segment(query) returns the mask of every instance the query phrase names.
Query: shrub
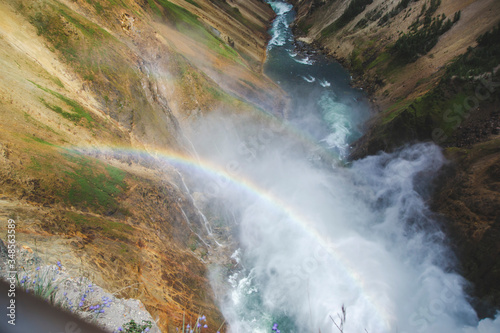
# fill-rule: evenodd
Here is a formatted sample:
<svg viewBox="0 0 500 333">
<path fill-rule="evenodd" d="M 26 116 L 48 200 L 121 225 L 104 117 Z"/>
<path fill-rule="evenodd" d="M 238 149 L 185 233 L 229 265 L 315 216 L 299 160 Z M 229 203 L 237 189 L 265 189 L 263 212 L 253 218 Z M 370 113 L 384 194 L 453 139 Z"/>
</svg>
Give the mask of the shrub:
<svg viewBox="0 0 500 333">
<path fill-rule="evenodd" d="M 132 318 L 129 322 L 123 325 L 123 329 L 118 331 L 120 332 L 131 333 L 140 333 L 147 332 L 151 329 L 152 325 L 151 321 L 144 321 L 143 319 L 143 324 L 140 324 L 136 323 Z"/>
<path fill-rule="evenodd" d="M 387 13 L 379 20 L 378 25 L 381 26 L 388 21 L 389 21 L 390 18 L 394 17 L 400 13 L 402 11 L 407 8 L 407 7 L 411 0 L 403 0 L 399 2 L 399 4 L 388 13 Z"/>
<path fill-rule="evenodd" d="M 436 11 L 440 4 L 440 0 L 432 0 L 429 9 L 426 9 L 426 5 L 424 4 L 420 16 L 424 15 L 423 26 L 418 18 L 410 27 L 410 31 L 399 38 L 394 45 L 394 49 L 398 54 L 399 60 L 405 63 L 414 62 L 421 56 L 426 54 L 437 44 L 439 37 L 451 28 L 460 18 L 460 12 L 455 13 L 453 21 L 449 19 L 443 14 L 433 18 L 430 16 Z"/>
<path fill-rule="evenodd" d="M 477 46 L 474 48 L 469 48 L 466 53 L 458 57 L 447 69 L 447 76 L 448 78 L 454 75 L 462 77 L 466 77 L 492 71 L 498 64 L 500 57 L 500 24 L 496 26 L 496 27 L 477 38 Z"/>
</svg>

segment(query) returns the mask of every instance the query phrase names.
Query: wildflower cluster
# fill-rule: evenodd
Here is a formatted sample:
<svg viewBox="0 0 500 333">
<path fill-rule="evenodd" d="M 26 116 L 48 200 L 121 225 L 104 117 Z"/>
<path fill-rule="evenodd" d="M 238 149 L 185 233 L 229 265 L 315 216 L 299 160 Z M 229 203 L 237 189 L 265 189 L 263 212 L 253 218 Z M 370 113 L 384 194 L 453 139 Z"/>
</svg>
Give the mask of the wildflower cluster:
<svg viewBox="0 0 500 333">
<path fill-rule="evenodd" d="M 18 274 L 17 279 L 18 285 L 26 291 L 47 300 L 52 304 L 56 304 L 56 296 L 59 283 L 60 283 L 58 274 L 60 273 L 60 269 L 53 266 L 49 267 L 45 267 L 42 271 L 40 267 L 36 267 L 35 272 L 29 273 L 25 271 L 21 278 Z"/>
<path fill-rule="evenodd" d="M 99 297 L 101 292 L 100 288 L 93 284 L 87 279 L 83 277 L 76 280 L 71 278 L 65 273 L 61 262 L 57 260 L 56 265 L 39 267 L 29 270 L 25 270 L 17 276 L 17 284 L 26 291 L 42 298 L 52 304 L 66 309 L 86 319 L 94 322 L 101 321 L 103 315 L 107 312 L 106 309 L 112 306 L 115 301 L 114 297 L 111 295 Z M 153 325 L 151 321 L 144 321 L 140 325 L 133 320 L 131 320 L 114 332 L 135 333 L 149 333 Z"/>
<path fill-rule="evenodd" d="M 273 332 L 280 333 L 280 330 L 278 328 L 278 324 L 276 323 L 274 323 L 272 329 Z"/>
<path fill-rule="evenodd" d="M 56 266 L 36 267 L 34 272 L 30 273 L 26 273 L 18 280 L 18 284 L 27 292 L 31 293 L 44 299 L 55 305 L 61 306 L 72 312 L 90 312 L 97 316 L 105 312 L 105 307 L 109 307 L 113 299 L 103 296 L 101 301 L 94 304 L 90 304 L 89 297 L 94 291 L 93 284 L 91 283 L 85 286 L 85 289 L 78 292 L 69 294 L 65 291 L 61 295 L 58 290 L 61 284 L 65 282 L 62 277 L 61 272 L 63 267 L 61 262 L 57 261 Z"/>
<path fill-rule="evenodd" d="M 93 305 L 90 305 L 89 297 L 94 291 L 92 284 L 88 284 L 83 291 L 80 291 L 80 294 L 73 295 L 69 296 L 67 292 L 63 293 L 64 300 L 62 305 L 66 308 L 73 312 L 77 311 L 80 312 L 86 312 L 96 314 L 95 319 L 99 314 L 104 313 L 104 307 L 109 307 L 112 300 L 105 296 L 102 297 L 102 302 L 99 302 Z"/>
<path fill-rule="evenodd" d="M 92 312 L 97 315 L 105 313 L 105 309 L 106 307 L 110 307 L 113 300 L 106 296 L 101 297 L 101 302 L 97 303 L 98 304 L 91 305 L 86 308 L 88 310 L 92 313 Z M 84 307 L 87 293 L 83 294 L 80 300 L 79 307 Z M 93 292 L 93 289 L 90 289 L 89 292 Z"/>
<path fill-rule="evenodd" d="M 203 329 L 209 328 L 206 322 L 206 316 L 204 315 L 200 317 L 198 317 L 198 318 L 194 325 L 192 326 L 188 323 L 184 328 L 184 319 L 182 328 L 181 333 L 198 333 L 202 332 L 202 328 Z M 221 333 L 218 330 L 217 333 Z M 178 328 L 177 331 L 179 332 Z"/>
</svg>

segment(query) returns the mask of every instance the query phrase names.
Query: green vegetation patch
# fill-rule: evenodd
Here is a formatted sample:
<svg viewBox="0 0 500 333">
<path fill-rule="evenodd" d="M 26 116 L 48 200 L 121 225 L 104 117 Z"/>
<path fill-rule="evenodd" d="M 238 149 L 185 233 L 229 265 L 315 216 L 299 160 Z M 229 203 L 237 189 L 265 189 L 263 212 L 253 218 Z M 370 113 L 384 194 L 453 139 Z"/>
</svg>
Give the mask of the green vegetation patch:
<svg viewBox="0 0 500 333">
<path fill-rule="evenodd" d="M 402 35 L 395 43 L 393 49 L 397 56 L 397 61 L 403 64 L 414 62 L 420 57 L 428 53 L 437 43 L 440 36 L 446 32 L 460 19 L 461 13 L 460 11 L 455 14 L 453 20 L 447 19 L 445 15 L 443 14 L 433 18 L 432 16 L 440 5 L 442 1 L 438 0 L 432 0 L 428 9 L 427 8 L 425 3 L 422 8 L 422 12 L 415 22 L 411 26 L 409 32 Z M 421 23 L 420 18 L 423 14 L 425 19 Z"/>
<path fill-rule="evenodd" d="M 395 8 L 394 8 L 379 19 L 378 25 L 380 26 L 384 24 L 397 15 L 402 11 L 407 8 L 407 7 L 411 1 L 412 0 L 401 0 Z"/>
<path fill-rule="evenodd" d="M 322 37 L 327 37 L 331 35 L 341 29 L 345 26 L 358 15 L 364 11 L 367 5 L 371 4 L 374 0 L 352 0 L 347 8 L 341 16 L 335 21 L 331 24 L 326 27 L 321 33 Z"/>
<path fill-rule="evenodd" d="M 224 12 L 246 26 L 254 29 L 263 33 L 267 30 L 265 26 L 260 26 L 251 21 L 244 17 L 240 11 L 238 7 L 234 7 L 226 0 L 209 0 L 218 7 L 219 10 Z"/>
<path fill-rule="evenodd" d="M 37 158 L 33 156 L 30 157 L 31 162 L 28 168 L 31 168 L 37 171 L 41 171 L 42 167 L 42 166 Z"/>
<path fill-rule="evenodd" d="M 373 61 L 368 65 L 367 69 L 371 69 L 380 64 L 383 63 L 387 62 L 390 58 L 390 54 L 387 52 L 383 52 Z"/>
<path fill-rule="evenodd" d="M 112 37 L 109 33 L 97 25 L 83 18 L 69 12 L 70 11 L 67 7 L 60 5 L 59 7 L 52 10 L 37 11 L 33 15 L 29 15 L 30 23 L 34 25 L 37 30 L 37 34 L 43 36 L 53 43 L 57 49 L 61 48 L 64 44 L 68 43 L 70 39 L 66 30 L 66 22 L 69 22 L 72 26 L 81 31 L 84 36 L 94 41 L 106 37 Z"/>
<path fill-rule="evenodd" d="M 298 27 L 301 31 L 303 31 L 306 35 L 308 34 L 310 29 L 312 28 L 313 24 L 308 22 L 300 21 L 299 20 Z"/>
<path fill-rule="evenodd" d="M 199 4 L 192 0 L 184 0 L 187 2 L 193 5 L 198 8 L 202 8 L 201 7 Z"/>
<path fill-rule="evenodd" d="M 464 78 L 492 71 L 500 62 L 500 23 L 492 30 L 480 36 L 477 40 L 478 45 L 474 48 L 470 47 L 465 54 L 460 56 L 447 68 L 446 77 L 449 78 L 454 75 Z"/>
<path fill-rule="evenodd" d="M 55 84 L 61 88 L 65 89 L 63 88 L 65 88 L 64 85 L 59 78 L 55 77 L 51 77 L 51 81 L 55 83 Z"/>
<path fill-rule="evenodd" d="M 376 21 L 381 18 L 382 14 L 383 14 L 383 10 L 378 7 L 366 13 L 365 17 L 364 17 L 356 24 L 355 29 L 360 29 L 364 28 L 369 24 L 367 23 L 372 22 Z"/>
<path fill-rule="evenodd" d="M 469 95 L 463 92 L 451 96 L 445 97 L 442 90 L 438 88 L 432 90 L 422 97 L 410 104 L 409 109 L 413 110 L 414 114 L 417 119 L 422 119 L 425 117 L 429 117 L 433 124 L 441 129 L 447 135 L 451 135 L 453 132 L 467 116 L 463 107 L 465 99 Z"/>
<path fill-rule="evenodd" d="M 78 73 L 87 79 L 93 77 L 99 70 L 100 63 L 114 62 L 118 59 L 117 50 L 120 43 L 114 37 L 101 27 L 93 23 L 61 4 L 56 5 L 43 7 L 34 5 L 24 13 L 37 30 L 38 35 L 43 36 L 49 43 L 54 51 L 58 51 L 62 56 L 63 60 L 71 64 Z M 92 0 L 92 4 L 98 3 Z"/>
<path fill-rule="evenodd" d="M 359 73 L 363 71 L 363 63 L 361 59 L 360 54 L 361 53 L 360 49 L 354 49 L 351 53 L 349 59 L 351 66 L 351 70 L 355 72 Z"/>
<path fill-rule="evenodd" d="M 72 171 L 65 171 L 66 176 L 71 184 L 67 193 L 64 197 L 65 201 L 73 206 L 90 208 L 97 212 L 111 214 L 120 208 L 117 199 L 127 189 L 127 185 L 124 180 L 126 173 L 120 169 L 107 165 L 105 165 L 101 162 L 84 156 L 72 154 L 63 154 L 67 159 L 75 165 Z"/>
<path fill-rule="evenodd" d="M 89 37 L 93 37 L 96 33 L 96 28 L 95 28 L 90 24 L 83 23 L 83 22 L 67 13 L 65 10 L 59 8 L 58 13 L 62 16 L 69 22 L 77 28 L 85 35 Z"/>
<path fill-rule="evenodd" d="M 441 0 L 431 0 L 429 6 L 429 8 L 427 8 L 427 3 L 424 3 L 423 7 L 422 8 L 421 13 L 420 15 L 424 14 L 427 19 L 428 19 L 434 15 L 434 14 L 440 6 L 441 4 Z"/>
<path fill-rule="evenodd" d="M 104 8 L 100 1 L 101 0 L 86 0 L 87 2 L 87 3 L 91 4 L 94 8 L 96 10 L 97 14 L 102 14 L 104 12 Z M 116 3 L 115 4 L 116 6 Z"/>
<path fill-rule="evenodd" d="M 24 118 L 26 122 L 31 124 L 35 126 L 37 128 L 42 129 L 45 131 L 53 133 L 57 135 L 60 135 L 60 133 L 59 133 L 49 126 L 44 124 L 38 120 L 34 118 L 29 114 L 26 112 L 24 112 Z"/>
<path fill-rule="evenodd" d="M 389 20 L 403 11 L 407 7 L 411 0 L 401 0 L 396 7 L 395 7 L 388 13 L 381 17 L 379 21 L 378 20 L 378 25 L 382 25 L 389 21 Z"/>
<path fill-rule="evenodd" d="M 153 12 L 159 16 L 163 15 L 162 14 L 162 13 L 156 4 L 154 0 L 147 0 L 149 5 L 153 11 Z"/>
<path fill-rule="evenodd" d="M 208 33 L 203 26 L 199 20 L 197 16 L 185 9 L 166 0 L 157 0 L 165 10 L 165 14 L 168 19 L 174 23 L 176 27 L 182 32 L 182 29 L 200 29 L 204 30 Z"/>
<path fill-rule="evenodd" d="M 77 102 L 64 96 L 61 94 L 47 88 L 41 86 L 32 81 L 29 81 L 42 90 L 54 96 L 65 103 L 66 105 L 70 107 L 72 112 L 67 112 L 63 110 L 60 106 L 53 105 L 41 98 L 42 103 L 47 107 L 67 119 L 72 121 L 76 123 L 80 122 L 82 118 L 86 119 L 89 125 L 94 121 L 90 114 Z"/>
<path fill-rule="evenodd" d="M 51 146 L 55 147 L 55 145 L 42 139 L 35 136 L 26 135 L 26 141 L 33 141 L 44 145 Z"/>
<path fill-rule="evenodd" d="M 398 115 L 411 105 L 411 103 L 413 102 L 402 99 L 396 102 L 389 107 L 385 110 L 384 109 L 383 120 L 383 124 L 388 123 L 398 116 Z"/>
<path fill-rule="evenodd" d="M 24 149 L 24 165 L 19 172 L 37 181 L 36 186 L 30 194 L 29 199 L 35 202 L 51 204 L 59 203 L 86 212 L 116 217 L 131 216 L 129 212 L 122 202 L 128 187 L 126 179 L 128 174 L 122 170 L 97 159 L 83 155 L 74 151 L 59 147 L 36 137 L 26 136 L 22 138 L 30 143 L 35 142 Z"/>
<path fill-rule="evenodd" d="M 492 105 L 498 102 L 498 74 L 494 77 L 480 76 L 493 70 L 498 64 L 500 60 L 500 24 L 492 30 L 484 34 L 477 39 L 478 45 L 474 48 L 469 48 L 466 53 L 456 58 L 452 63 L 447 66 L 446 72 L 438 84 L 424 95 L 412 101 L 403 100 L 395 104 L 387 110 L 382 119 L 381 126 L 387 128 L 392 123 L 397 124 L 397 128 L 403 127 L 413 132 L 416 138 L 423 140 L 431 139 L 441 144 L 453 143 L 453 136 L 458 128 L 470 117 L 474 117 L 476 110 L 482 109 L 484 105 Z M 388 131 L 380 130 L 386 135 L 390 135 Z M 452 79 L 454 83 L 450 85 Z"/>
<path fill-rule="evenodd" d="M 164 13 L 167 19 L 172 22 L 176 29 L 182 33 L 205 45 L 219 55 L 237 62 L 239 61 L 238 53 L 232 48 L 227 45 L 220 39 L 211 34 L 207 29 L 198 19 L 198 17 L 187 10 L 166 0 L 157 0 L 165 10 Z"/>
<path fill-rule="evenodd" d="M 66 212 L 65 217 L 71 224 L 75 226 L 77 230 L 83 234 L 97 234 L 100 236 L 116 240 L 127 242 L 130 239 L 126 236 L 134 231 L 134 230 L 131 226 L 100 217 L 81 214 L 74 212 Z"/>
</svg>

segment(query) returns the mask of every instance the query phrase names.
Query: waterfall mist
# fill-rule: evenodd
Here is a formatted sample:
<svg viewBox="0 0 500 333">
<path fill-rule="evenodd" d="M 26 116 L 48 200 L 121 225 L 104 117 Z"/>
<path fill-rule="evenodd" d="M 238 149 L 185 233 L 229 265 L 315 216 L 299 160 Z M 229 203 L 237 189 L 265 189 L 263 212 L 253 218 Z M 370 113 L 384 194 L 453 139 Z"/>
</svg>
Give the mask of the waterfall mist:
<svg viewBox="0 0 500 333">
<path fill-rule="evenodd" d="M 291 96 L 290 110 L 286 110 L 284 123 L 266 116 L 256 117 L 213 113 L 200 119 L 189 137 L 194 146 L 201 165 L 208 165 L 211 173 L 197 175 L 189 185 L 200 204 L 212 218 L 211 236 L 225 238 L 226 247 L 235 246 L 232 258 L 237 268 L 212 267 L 211 280 L 232 333 L 269 332 L 276 322 L 281 332 L 410 333 L 416 332 L 437 333 L 455 332 L 474 333 L 500 332 L 500 319 L 479 321 L 464 291 L 468 284 L 456 271 L 455 259 L 447 246 L 446 237 L 427 205 L 433 179 L 446 162 L 437 146 L 427 143 L 410 146 L 391 154 L 380 154 L 357 161 L 346 167 L 342 166 L 351 143 L 362 135 L 362 127 L 369 115 L 367 102 L 363 92 L 350 86 L 350 76 L 340 65 L 294 42 L 294 36 L 289 26 L 295 15 L 290 4 L 282 0 L 267 0 L 277 15 L 269 32 L 271 37 L 264 71 Z"/>
<path fill-rule="evenodd" d="M 487 319 L 479 322 L 464 292 L 466 281 L 454 271 L 454 260 L 446 245 L 446 238 L 426 205 L 430 183 L 445 161 L 438 147 L 429 143 L 418 144 L 394 153 L 368 157 L 347 167 L 337 166 L 320 157 L 311 155 L 310 144 L 288 133 L 287 129 L 278 125 L 267 127 L 249 117 L 221 115 L 203 117 L 190 137 L 201 159 L 215 165 L 231 178 L 202 176 L 196 183 L 196 191 L 203 193 L 206 202 L 219 202 L 218 214 L 225 217 L 239 248 L 232 257 L 241 264 L 228 278 L 215 269 L 211 277 L 216 291 L 223 284 L 230 287 L 228 293 L 219 295 L 221 308 L 233 332 L 269 332 L 274 322 L 278 322 L 281 332 L 338 332 L 339 318 L 344 305 L 347 315 L 342 329 L 346 332 L 499 332 L 500 322 Z"/>
</svg>

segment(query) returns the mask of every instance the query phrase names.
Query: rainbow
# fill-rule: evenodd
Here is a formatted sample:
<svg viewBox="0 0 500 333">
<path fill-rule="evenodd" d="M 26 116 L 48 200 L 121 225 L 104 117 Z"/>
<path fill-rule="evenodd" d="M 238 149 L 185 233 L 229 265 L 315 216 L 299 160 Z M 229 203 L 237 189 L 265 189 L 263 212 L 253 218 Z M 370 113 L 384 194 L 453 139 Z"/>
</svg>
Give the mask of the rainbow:
<svg viewBox="0 0 500 333">
<path fill-rule="evenodd" d="M 92 153 L 92 156 L 102 154 L 110 153 L 128 154 L 132 156 L 153 157 L 158 160 L 165 162 L 175 167 L 192 169 L 214 177 L 219 177 L 246 192 L 262 200 L 276 208 L 302 229 L 317 240 L 319 245 L 338 262 L 338 267 L 342 267 L 355 284 L 362 292 L 363 297 L 372 305 L 374 313 L 378 313 L 388 332 L 391 325 L 389 319 L 391 315 L 385 312 L 382 305 L 377 305 L 376 297 L 371 297 L 365 288 L 366 284 L 361 277 L 340 252 L 336 251 L 334 246 L 322 235 L 312 227 L 313 225 L 312 220 L 269 191 L 261 187 L 240 175 L 229 171 L 207 160 L 202 160 L 198 156 L 194 157 L 171 150 L 151 151 L 132 148 L 128 147 L 93 146 L 91 147 L 73 147 L 72 150 L 78 153 Z"/>
</svg>

